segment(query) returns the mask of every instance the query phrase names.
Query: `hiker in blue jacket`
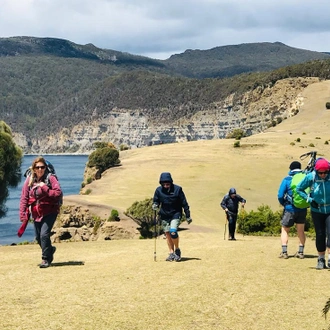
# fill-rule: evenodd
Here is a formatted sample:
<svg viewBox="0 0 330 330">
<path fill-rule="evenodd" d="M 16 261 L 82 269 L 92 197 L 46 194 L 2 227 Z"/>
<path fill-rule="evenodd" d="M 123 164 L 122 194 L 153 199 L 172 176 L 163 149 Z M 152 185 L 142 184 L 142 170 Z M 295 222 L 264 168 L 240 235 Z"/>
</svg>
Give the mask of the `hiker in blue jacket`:
<svg viewBox="0 0 330 330">
<path fill-rule="evenodd" d="M 224 211 L 225 210 L 228 223 L 229 235 L 229 240 L 235 241 L 236 240 L 235 236 L 236 224 L 237 223 L 238 207 L 240 202 L 243 209 L 246 202 L 246 200 L 245 199 L 236 193 L 236 189 L 234 188 L 230 188 L 228 194 L 225 195 L 222 200 L 220 204 Z"/>
<path fill-rule="evenodd" d="M 313 171 L 307 174 L 305 178 L 298 184 L 296 189 L 298 194 L 308 202 L 310 203 L 310 208 L 316 235 L 316 248 L 318 252 L 318 259 L 316 269 L 326 269 L 325 258 L 326 249 L 328 249 L 328 267 L 330 267 L 330 179 L 329 174 L 330 168 L 328 160 L 321 158 L 316 161 L 315 166 Z M 309 187 L 311 191 L 309 195 L 304 190 Z"/>
<path fill-rule="evenodd" d="M 181 187 L 173 183 L 172 177 L 169 172 L 161 173 L 159 182 L 160 186 L 156 188 L 153 199 L 152 209 L 156 212 L 160 206 L 160 208 L 158 212 L 166 238 L 169 250 L 169 255 L 165 261 L 181 261 L 181 251 L 179 247 L 179 240 L 178 229 L 182 216 L 182 208 L 186 216 L 186 220 L 189 225 L 192 222 L 189 206 L 184 193 Z"/>
<path fill-rule="evenodd" d="M 287 248 L 290 228 L 296 224 L 296 228 L 299 241 L 299 247 L 297 251 L 294 256 L 303 260 L 304 256 L 304 248 L 306 239 L 304 230 L 306 219 L 307 212 L 307 208 L 300 209 L 294 206 L 292 201 L 293 199 L 293 192 L 291 186 L 293 176 L 297 174 L 302 172 L 301 167 L 301 163 L 297 161 L 293 161 L 289 167 L 289 171 L 288 175 L 282 181 L 279 188 L 278 193 L 278 200 L 280 204 L 284 207 L 283 213 L 281 221 L 281 239 L 282 251 L 279 257 L 285 259 L 289 259 Z"/>
</svg>

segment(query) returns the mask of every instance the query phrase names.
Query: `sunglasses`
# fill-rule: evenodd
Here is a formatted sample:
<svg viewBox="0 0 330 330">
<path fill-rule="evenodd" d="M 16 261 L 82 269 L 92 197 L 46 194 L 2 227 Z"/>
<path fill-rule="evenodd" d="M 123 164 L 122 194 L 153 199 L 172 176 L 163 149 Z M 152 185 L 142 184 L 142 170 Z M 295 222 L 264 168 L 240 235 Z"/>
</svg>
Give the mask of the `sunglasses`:
<svg viewBox="0 0 330 330">
<path fill-rule="evenodd" d="M 328 171 L 324 171 L 322 172 L 318 171 L 318 173 L 317 171 L 318 175 L 326 175 L 330 172 Z"/>
<path fill-rule="evenodd" d="M 44 169 L 47 167 L 45 166 L 35 166 L 35 169 Z"/>
</svg>

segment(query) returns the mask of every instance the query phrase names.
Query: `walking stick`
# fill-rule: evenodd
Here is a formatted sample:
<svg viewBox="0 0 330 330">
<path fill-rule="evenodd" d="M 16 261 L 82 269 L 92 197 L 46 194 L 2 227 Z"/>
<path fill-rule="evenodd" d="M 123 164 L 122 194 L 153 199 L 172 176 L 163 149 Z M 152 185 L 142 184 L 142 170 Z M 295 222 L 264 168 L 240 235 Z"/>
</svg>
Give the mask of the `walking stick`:
<svg viewBox="0 0 330 330">
<path fill-rule="evenodd" d="M 154 260 L 156 263 L 156 257 L 157 259 L 156 252 L 156 248 L 157 232 L 157 228 L 156 230 L 157 224 L 157 215 L 155 210 L 154 213 Z"/>
<path fill-rule="evenodd" d="M 228 219 L 226 214 L 226 218 L 224 232 L 224 241 L 226 238 L 226 231 Z"/>
</svg>

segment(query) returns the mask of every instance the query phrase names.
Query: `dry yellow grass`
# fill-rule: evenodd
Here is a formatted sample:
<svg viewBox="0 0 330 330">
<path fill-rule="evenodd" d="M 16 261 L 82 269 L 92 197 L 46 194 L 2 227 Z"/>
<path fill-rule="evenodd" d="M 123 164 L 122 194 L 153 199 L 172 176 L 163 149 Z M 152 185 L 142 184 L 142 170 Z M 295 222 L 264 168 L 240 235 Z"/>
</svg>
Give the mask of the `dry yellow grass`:
<svg viewBox="0 0 330 330">
<path fill-rule="evenodd" d="M 151 197 L 158 183 L 159 173 L 170 170 L 176 183 L 183 186 L 191 207 L 193 223 L 189 226 L 184 223 L 180 233 L 183 258 L 182 263 L 169 263 L 164 261 L 167 255 L 166 242 L 161 238 L 157 239 L 157 262 L 153 262 L 154 240 L 129 240 L 57 244 L 54 267 L 43 269 L 36 267 L 40 257 L 40 249 L 37 245 L 17 246 L 5 246 L 0 248 L 1 308 L 0 329 L 9 329 L 190 329 L 327 329 L 328 322 L 322 318 L 322 309 L 330 295 L 328 280 L 329 271 L 315 271 L 316 255 L 314 242 L 308 239 L 305 252 L 307 257 L 302 260 L 291 258 L 284 260 L 276 258 L 280 251 L 280 238 L 239 236 L 235 243 L 223 239 L 224 215 L 219 206 L 222 197 L 232 185 L 247 201 L 247 211 L 255 209 L 262 204 L 270 205 L 274 210 L 279 208 L 277 201 L 277 190 L 281 180 L 286 175 L 289 163 L 303 153 L 312 149 L 330 158 L 329 146 L 323 143 L 330 139 L 329 122 L 330 111 L 325 110 L 325 102 L 330 100 L 330 82 L 323 82 L 309 87 L 304 93 L 305 103 L 300 113 L 267 132 L 243 139 L 240 148 L 233 148 L 233 140 L 201 141 L 131 150 L 121 153 L 122 167 L 109 170 L 100 181 L 91 183 L 92 194 L 87 196 L 75 196 L 66 200 L 86 201 L 113 206 L 123 211 L 135 201 Z M 294 255 L 297 247 L 297 237 L 289 240 L 289 254 Z M 302 141 L 294 146 L 289 144 L 299 137 Z M 69 262 L 84 261 L 85 265 L 73 265 Z M 315 148 L 308 147 L 309 143 L 315 143 Z"/>
</svg>

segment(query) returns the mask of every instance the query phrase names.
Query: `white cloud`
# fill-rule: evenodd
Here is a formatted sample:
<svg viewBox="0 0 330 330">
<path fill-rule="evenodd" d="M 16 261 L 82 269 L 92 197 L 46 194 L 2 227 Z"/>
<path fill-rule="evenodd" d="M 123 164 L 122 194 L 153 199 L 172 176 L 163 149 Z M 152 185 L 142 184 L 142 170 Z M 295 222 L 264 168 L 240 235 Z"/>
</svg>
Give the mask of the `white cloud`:
<svg viewBox="0 0 330 330">
<path fill-rule="evenodd" d="M 293 47 L 319 51 L 330 51 L 330 44 L 326 44 L 330 37 L 330 21 L 328 17 L 330 10 L 330 0 L 303 1 L 299 0 L 262 1 L 256 0 L 233 0 L 229 1 L 213 0 L 93 0 L 0 0 L 0 37 L 20 36 L 53 37 L 66 39 L 79 44 L 93 43 L 97 47 L 117 50 L 157 58 L 167 58 L 173 54 L 182 52 L 188 49 L 207 49 L 219 46 L 253 42 L 279 41 Z"/>
</svg>

